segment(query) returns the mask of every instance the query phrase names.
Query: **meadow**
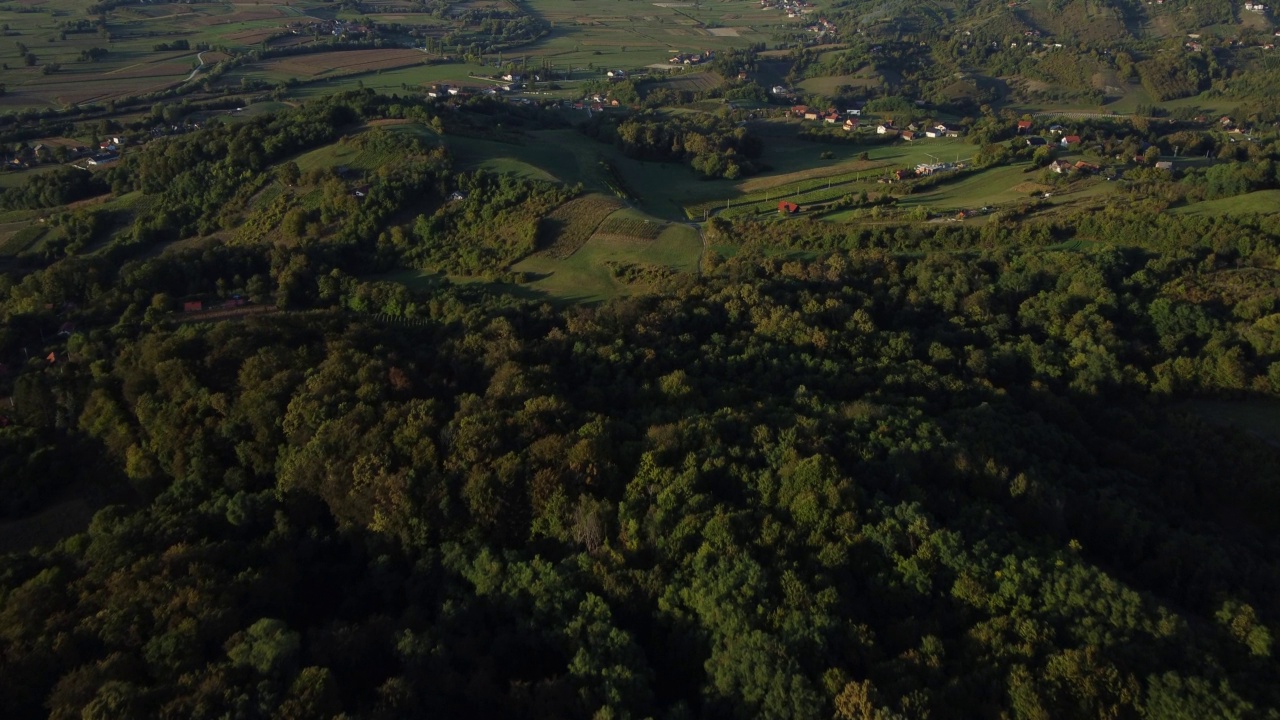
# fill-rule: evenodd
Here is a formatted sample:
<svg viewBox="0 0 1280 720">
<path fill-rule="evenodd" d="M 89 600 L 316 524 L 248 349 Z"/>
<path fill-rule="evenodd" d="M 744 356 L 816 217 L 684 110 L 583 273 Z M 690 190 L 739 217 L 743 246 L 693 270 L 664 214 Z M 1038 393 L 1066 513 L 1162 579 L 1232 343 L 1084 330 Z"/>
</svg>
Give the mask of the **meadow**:
<svg viewBox="0 0 1280 720">
<path fill-rule="evenodd" d="M 610 163 L 631 193 L 634 206 L 656 217 L 674 221 L 701 220 L 716 213 L 761 215 L 772 212 L 781 198 L 804 204 L 828 202 L 863 190 L 875 194 L 885 189 L 876 182 L 897 168 L 913 168 L 920 163 L 966 161 L 976 149 L 962 139 L 942 138 L 912 142 L 852 144 L 825 144 L 802 139 L 795 135 L 802 123 L 793 119 L 755 122 L 751 129 L 767 139 L 760 163 L 767 171 L 739 181 L 705 180 L 683 165 L 642 161 L 628 158 L 610 144 L 585 141 L 572 130 L 535 131 L 515 144 L 468 137 L 445 136 L 443 140 L 464 167 L 515 173 L 524 177 L 579 183 L 592 192 L 609 193 L 599 168 L 602 160 Z M 1018 203 L 1028 198 L 1038 172 L 1029 172 L 1026 163 L 991 170 L 937 185 L 925 191 L 902 197 L 901 207 L 923 206 L 931 211 L 948 211 Z M 1050 196 L 1051 204 L 1062 205 L 1111 191 L 1112 185 L 1074 186 Z M 827 219 L 840 220 L 854 217 L 847 214 L 836 214 Z"/>
<path fill-rule="evenodd" d="M 1280 214 L 1280 190 L 1272 189 L 1252 192 L 1241 195 L 1195 203 L 1171 209 L 1171 213 L 1178 214 L 1214 216 L 1222 215 Z"/>
<path fill-rule="evenodd" d="M 536 279 L 521 286 L 526 293 L 531 292 L 566 301 L 592 303 L 655 289 L 651 283 L 629 283 L 618 277 L 615 268 L 621 264 L 652 268 L 668 268 L 677 272 L 690 273 L 696 271 L 702 247 L 697 229 L 683 224 L 665 224 L 656 218 L 648 218 L 623 208 L 608 220 L 641 220 L 663 228 L 654 238 L 650 228 L 643 228 L 643 236 L 597 232 L 577 251 L 562 260 L 540 252 L 515 264 L 513 270 L 531 274 Z"/>
</svg>

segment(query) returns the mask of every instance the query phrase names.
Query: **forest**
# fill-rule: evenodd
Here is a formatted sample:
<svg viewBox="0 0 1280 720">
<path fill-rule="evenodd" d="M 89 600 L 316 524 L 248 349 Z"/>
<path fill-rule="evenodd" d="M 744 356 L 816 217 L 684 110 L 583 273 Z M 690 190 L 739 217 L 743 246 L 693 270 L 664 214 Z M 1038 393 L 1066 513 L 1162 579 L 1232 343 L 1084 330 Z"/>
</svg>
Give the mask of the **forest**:
<svg viewBox="0 0 1280 720">
<path fill-rule="evenodd" d="M 686 162 L 704 177 L 734 179 L 755 173 L 756 167 L 752 161 L 759 156 L 763 147 L 762 141 L 739 124 L 726 117 L 706 114 L 688 115 L 651 111 L 627 117 L 620 121 L 603 114 L 598 115 L 580 128 L 587 135 L 605 141 L 612 141 L 630 157 L 666 162 Z"/>
<path fill-rule="evenodd" d="M 651 293 L 591 304 L 546 301 L 487 282 L 400 283 L 388 274 L 425 268 L 472 277 L 501 272 L 538 248 L 542 219 L 582 188 L 465 167 L 445 148 L 386 124 L 348 138 L 346 131 L 372 120 L 413 120 L 449 133 L 475 131 L 462 113 L 435 115 L 426 103 L 362 92 L 331 96 L 293 110 L 153 143 L 87 183 L 51 174 L 0 196 L 5 208 L 47 207 L 80 196 L 135 199 L 126 210 L 58 209 L 62 246 L 0 265 L 0 547 L 0 703 L 11 717 L 106 718 L 891 718 L 1280 718 L 1275 637 L 1280 628 L 1280 441 L 1265 421 L 1242 427 L 1197 410 L 1208 402 L 1274 410 L 1280 391 L 1280 230 L 1272 216 L 1173 214 L 1154 191 L 1088 214 L 995 213 L 981 224 L 709 220 L 697 272 L 664 274 Z M 750 159 L 753 136 L 714 115 L 665 127 L 643 114 L 622 124 L 582 128 L 643 157 L 697 164 L 699 142 Z M 5 529 L 74 501 L 93 504 L 82 528 L 19 545 Z M 306 153 L 338 143 L 391 158 L 372 172 L 304 168 Z M 1186 184 L 1212 198 L 1275 182 L 1262 157 L 1239 187 L 1206 171 Z"/>
</svg>

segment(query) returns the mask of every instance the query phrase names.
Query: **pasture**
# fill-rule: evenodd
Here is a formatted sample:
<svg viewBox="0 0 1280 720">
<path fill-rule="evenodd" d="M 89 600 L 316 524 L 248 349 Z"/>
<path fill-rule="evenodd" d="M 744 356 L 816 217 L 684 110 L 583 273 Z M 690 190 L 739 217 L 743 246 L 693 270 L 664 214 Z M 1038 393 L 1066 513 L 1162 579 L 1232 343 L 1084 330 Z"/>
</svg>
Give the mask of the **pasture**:
<svg viewBox="0 0 1280 720">
<path fill-rule="evenodd" d="M 1280 214 L 1280 190 L 1273 189 L 1252 192 L 1240 195 L 1195 203 L 1171 209 L 1170 212 L 1177 214 L 1215 216 L 1219 215 Z"/>
<path fill-rule="evenodd" d="M 638 220 L 644 236 L 597 232 L 581 247 L 566 258 L 556 258 L 544 253 L 533 255 L 515 264 L 512 269 L 534 275 L 537 279 L 520 287 L 525 292 L 532 292 L 561 300 L 576 302 L 598 302 L 617 297 L 645 292 L 653 289 L 655 280 L 629 281 L 619 275 L 618 267 L 640 268 L 650 277 L 658 278 L 672 273 L 695 272 L 702 249 L 701 240 L 694 228 L 681 224 L 670 224 L 623 209 L 604 222 Z M 652 237 L 652 228 L 643 226 L 646 219 L 651 226 L 661 227 L 660 233 Z M 624 225 L 612 224 L 613 229 L 620 229 Z"/>
<path fill-rule="evenodd" d="M 866 72 L 850 75 L 830 76 L 811 78 L 801 81 L 797 86 L 807 92 L 834 97 L 840 93 L 842 88 L 846 86 L 854 88 L 867 88 L 876 87 L 882 84 L 881 78 L 871 70 Z"/>
<path fill-rule="evenodd" d="M 875 190 L 875 180 L 894 168 L 909 167 L 936 159 L 947 161 L 968 159 L 976 148 L 960 139 L 933 139 L 913 143 L 825 144 L 797 138 L 800 121 L 759 121 L 751 127 L 765 138 L 765 149 L 758 163 L 765 171 L 739 181 L 705 179 L 686 165 L 643 161 L 627 157 L 611 144 L 588 141 L 573 130 L 534 131 L 514 142 L 445 135 L 442 139 L 463 168 L 515 173 L 529 178 L 554 179 L 570 184 L 581 183 L 589 191 L 610 194 L 610 186 L 601 169 L 601 161 L 609 163 L 630 194 L 632 203 L 647 213 L 670 220 L 703 219 L 704 214 L 774 201 L 785 196 L 803 202 L 825 201 L 861 189 Z M 1010 182 L 1002 192 L 1018 182 Z"/>
</svg>

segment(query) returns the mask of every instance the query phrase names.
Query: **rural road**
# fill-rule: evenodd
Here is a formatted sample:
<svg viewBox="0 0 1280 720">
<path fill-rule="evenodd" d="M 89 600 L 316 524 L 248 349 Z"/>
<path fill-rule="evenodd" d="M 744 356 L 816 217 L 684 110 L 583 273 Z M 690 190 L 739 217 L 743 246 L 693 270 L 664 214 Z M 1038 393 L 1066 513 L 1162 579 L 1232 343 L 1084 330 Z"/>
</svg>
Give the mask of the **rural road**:
<svg viewBox="0 0 1280 720">
<path fill-rule="evenodd" d="M 1133 115 L 1111 113 L 1089 112 L 1059 111 L 1050 111 L 1048 112 L 1038 112 L 1033 114 L 1034 117 L 1046 117 L 1057 116 L 1073 118 L 1107 118 L 1120 119 L 1133 117 L 1137 117 Z"/>
<path fill-rule="evenodd" d="M 203 57 L 204 51 L 198 52 L 197 58 L 199 62 L 199 65 L 191 71 L 190 75 L 186 78 L 184 82 L 189 82 L 203 69 L 204 65 Z"/>
</svg>

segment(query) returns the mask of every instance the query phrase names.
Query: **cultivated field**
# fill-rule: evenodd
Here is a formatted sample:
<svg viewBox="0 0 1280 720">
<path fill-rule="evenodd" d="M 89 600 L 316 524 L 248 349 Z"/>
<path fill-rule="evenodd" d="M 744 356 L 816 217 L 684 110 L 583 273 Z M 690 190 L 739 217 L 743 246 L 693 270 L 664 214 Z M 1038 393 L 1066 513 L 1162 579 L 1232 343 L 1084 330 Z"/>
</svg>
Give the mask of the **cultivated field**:
<svg viewBox="0 0 1280 720">
<path fill-rule="evenodd" d="M 420 51 L 405 49 L 375 49 L 326 52 L 272 59 L 250 66 L 249 73 L 259 72 L 268 77 L 279 77 L 307 79 L 323 76 L 336 76 L 357 74 L 424 64 L 428 58 Z"/>
<path fill-rule="evenodd" d="M 574 68 L 586 71 L 596 68 L 640 69 L 650 65 L 665 64 L 675 54 L 720 50 L 768 41 L 775 28 L 799 23 L 776 10 L 762 8 L 754 0 L 728 0 L 710 3 L 666 3 L 620 2 L 616 0 L 529 0 L 527 6 L 554 26 L 549 36 L 518 51 L 541 63 L 545 60 L 559 69 Z"/>
<path fill-rule="evenodd" d="M 717 74 L 710 72 L 690 72 L 690 73 L 676 75 L 670 79 L 655 83 L 651 87 L 655 89 L 664 88 L 676 91 L 703 92 L 720 86 L 725 80 Z"/>
<path fill-rule="evenodd" d="M 578 251 L 592 236 L 600 225 L 610 214 L 619 209 L 623 204 L 617 199 L 601 195 L 592 194 L 576 198 L 562 205 L 543 219 L 540 242 L 545 248 L 542 253 L 551 258 L 564 259 Z"/>
<path fill-rule="evenodd" d="M 0 98 L 0 110 L 100 102 L 172 88 L 196 78 L 230 56 L 211 49 L 201 60 L 197 48 L 204 45 L 240 52 L 259 47 L 267 38 L 287 32 L 284 24 L 305 18 L 306 10 L 325 12 L 326 5 L 316 0 L 301 0 L 292 6 L 226 3 L 129 5 L 108 10 L 101 25 L 95 16 L 86 15 L 83 4 L 65 0 L 50 0 L 0 8 L 0 22 L 5 25 L 7 42 L 0 46 L 0 80 L 7 90 Z"/>
<path fill-rule="evenodd" d="M 106 102 L 172 89 L 213 76 L 219 63 L 252 50 L 279 50 L 328 40 L 338 33 L 333 24 L 399 26 L 378 36 L 390 46 L 417 46 L 434 39 L 431 55 L 393 47 L 264 59 L 221 76 L 214 88 L 232 89 L 256 80 L 278 83 L 295 78 L 305 83 L 288 94 L 300 99 L 345 88 L 359 81 L 374 89 L 391 91 L 432 82 L 465 82 L 471 73 L 492 74 L 498 58 L 535 65 L 546 64 L 578 81 L 601 76 L 606 69 L 644 70 L 651 65 L 665 67 L 673 55 L 718 51 L 767 41 L 776 29 L 802 22 L 748 0 L 729 0 L 713 3 L 620 3 L 615 0 L 532 0 L 523 4 L 470 2 L 461 4 L 451 17 L 404 11 L 404 3 L 373 3 L 362 6 L 366 14 L 318 0 L 294 0 L 287 4 L 211 3 L 126 5 L 108 9 L 100 26 L 73 0 L 45 0 L 0 8 L 0 23 L 6 24 L 8 44 L 0 45 L 0 81 L 7 91 L 0 95 L 0 111 Z M 457 62 L 463 47 L 446 45 L 446 37 L 463 29 L 461 9 L 486 7 L 530 11 L 552 24 L 550 33 L 538 40 L 484 56 L 484 64 L 463 65 Z M 674 82 L 681 88 L 704 89 L 719 82 L 715 76 L 696 74 Z M 422 65 L 429 58 L 441 62 L 443 53 L 451 55 L 452 63 L 429 68 Z"/>
</svg>

